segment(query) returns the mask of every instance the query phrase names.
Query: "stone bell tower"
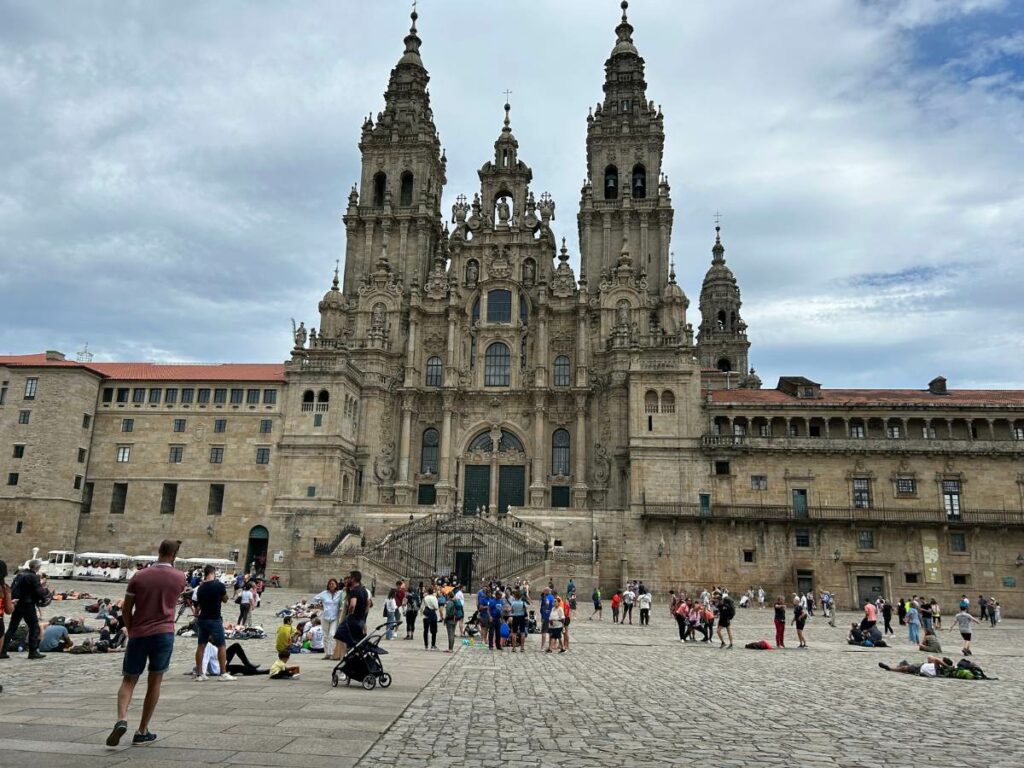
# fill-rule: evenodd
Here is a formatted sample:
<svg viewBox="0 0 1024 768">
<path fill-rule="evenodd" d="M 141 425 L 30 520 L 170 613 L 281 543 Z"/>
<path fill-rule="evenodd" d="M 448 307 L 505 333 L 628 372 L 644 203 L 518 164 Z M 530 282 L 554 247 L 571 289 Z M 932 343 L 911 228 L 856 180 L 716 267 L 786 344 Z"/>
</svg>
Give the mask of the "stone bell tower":
<svg viewBox="0 0 1024 768">
<path fill-rule="evenodd" d="M 406 291 L 413 282 L 424 284 L 431 262 L 431 258 L 443 235 L 440 214 L 440 204 L 445 177 L 446 160 L 434 122 L 427 85 L 429 78 L 420 55 L 421 40 L 416 29 L 418 14 L 413 10 L 411 28 L 404 40 L 405 51 L 391 72 L 385 98 L 384 110 L 364 121 L 359 146 L 363 158 L 359 187 L 353 187 L 344 217 L 347 235 L 343 290 L 346 296 L 356 296 L 361 281 L 382 257 L 399 276 Z"/>
<path fill-rule="evenodd" d="M 660 109 L 647 100 L 643 59 L 632 41 L 633 28 L 625 15 L 629 4 L 623 0 L 621 21 L 616 28 L 617 40 L 605 65 L 604 98 L 587 118 L 587 152 L 588 174 L 582 189 L 578 223 L 583 267 L 592 293 L 597 289 L 604 274 L 615 267 L 621 253 L 628 251 L 641 274 L 646 275 L 647 291 L 655 298 L 660 297 L 668 279 L 670 243 L 673 215 L 667 179 L 661 173 L 664 144 L 664 121 Z"/>
<path fill-rule="evenodd" d="M 701 322 L 698 335 L 698 355 L 703 367 L 716 369 L 723 372 L 738 372 L 740 382 L 747 376 L 750 343 L 747 337 L 747 326 L 740 314 L 741 305 L 740 290 L 732 270 L 726 265 L 724 247 L 721 241 L 720 226 L 716 226 L 715 243 L 712 250 L 713 259 L 704 279 L 700 296 Z"/>
</svg>

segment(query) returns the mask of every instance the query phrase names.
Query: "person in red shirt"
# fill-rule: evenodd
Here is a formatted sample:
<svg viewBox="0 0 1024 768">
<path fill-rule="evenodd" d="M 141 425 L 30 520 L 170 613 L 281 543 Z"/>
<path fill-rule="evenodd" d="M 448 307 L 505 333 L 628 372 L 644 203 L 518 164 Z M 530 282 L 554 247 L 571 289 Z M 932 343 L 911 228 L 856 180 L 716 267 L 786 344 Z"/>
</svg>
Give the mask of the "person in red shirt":
<svg viewBox="0 0 1024 768">
<path fill-rule="evenodd" d="M 613 595 L 611 599 L 611 604 L 613 620 L 613 623 L 618 623 L 619 619 L 619 611 L 622 598 L 621 597 L 621 593 L 617 591 Z"/>
<path fill-rule="evenodd" d="M 174 568 L 173 563 L 180 547 L 181 541 L 167 539 L 161 542 L 158 551 L 158 560 L 151 566 L 136 573 L 128 583 L 123 605 L 123 621 L 128 640 L 122 667 L 122 679 L 117 698 L 118 719 L 106 742 L 107 746 L 116 746 L 127 730 L 127 713 L 138 679 L 148 666 L 147 690 L 138 729 L 133 737 L 133 743 L 149 743 L 158 737 L 147 729 L 158 702 L 162 678 L 168 669 L 173 649 L 175 613 L 176 604 L 185 584 L 184 574 Z"/>
</svg>

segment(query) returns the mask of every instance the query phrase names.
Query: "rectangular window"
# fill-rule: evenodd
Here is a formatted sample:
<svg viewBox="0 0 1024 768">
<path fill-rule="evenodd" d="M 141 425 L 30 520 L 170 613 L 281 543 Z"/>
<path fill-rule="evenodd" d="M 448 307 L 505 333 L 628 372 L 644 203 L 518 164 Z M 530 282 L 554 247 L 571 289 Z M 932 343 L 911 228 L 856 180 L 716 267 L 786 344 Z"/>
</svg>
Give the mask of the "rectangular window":
<svg viewBox="0 0 1024 768">
<path fill-rule="evenodd" d="M 16 534 L 21 534 L 23 531 L 23 521 L 17 521 L 16 524 Z"/>
<path fill-rule="evenodd" d="M 551 491 L 551 502 L 553 508 L 569 508 L 571 504 L 571 491 L 570 486 L 552 486 Z"/>
<path fill-rule="evenodd" d="M 887 427 L 887 437 L 890 439 L 900 439 L 902 436 L 902 430 L 901 426 L 896 425 L 892 425 Z"/>
<path fill-rule="evenodd" d="M 271 419 L 263 419 L 260 423 L 260 434 L 268 434 L 272 432 L 273 423 Z"/>
<path fill-rule="evenodd" d="M 76 475 L 74 479 L 73 486 L 74 490 L 80 490 L 82 486 L 83 477 L 80 475 Z"/>
<path fill-rule="evenodd" d="M 244 392 L 242 388 L 233 388 L 230 392 L 230 403 L 234 405 L 242 404 L 243 400 Z"/>
<path fill-rule="evenodd" d="M 730 461 L 715 461 L 714 464 L 715 475 L 721 476 L 730 475 Z"/>
<path fill-rule="evenodd" d="M 134 388 L 132 392 L 132 402 L 137 404 L 144 403 L 146 396 L 146 392 L 145 388 Z"/>
<path fill-rule="evenodd" d="M 126 509 L 126 504 L 128 487 L 127 483 L 115 483 L 113 485 L 110 510 L 110 514 L 124 514 Z"/>
<path fill-rule="evenodd" d="M 272 405 L 276 404 L 277 394 L 277 389 L 264 389 L 263 392 L 263 403 L 266 405 Z"/>
<path fill-rule="evenodd" d="M 6 403 L 6 399 L 8 388 L 8 381 L 2 381 L 0 384 L 0 405 L 4 405 Z"/>
<path fill-rule="evenodd" d="M 219 464 L 223 463 L 224 453 L 225 450 L 223 446 L 215 446 L 211 447 L 210 456 L 210 463 L 215 464 Z"/>
<path fill-rule="evenodd" d="M 250 405 L 254 405 L 259 404 L 260 400 L 260 389 L 248 389 L 246 392 L 246 403 Z"/>
<path fill-rule="evenodd" d="M 79 448 L 77 454 L 77 459 L 78 463 L 85 463 L 87 454 L 87 450 L 83 448 Z"/>
<path fill-rule="evenodd" d="M 926 426 L 922 428 L 922 438 L 927 440 L 930 439 L 936 439 L 936 431 L 934 427 Z"/>
<path fill-rule="evenodd" d="M 7 486 L 17 486 L 19 481 L 19 473 L 13 472 L 8 474 L 7 481 Z"/>
<path fill-rule="evenodd" d="M 746 437 L 746 426 L 742 424 L 733 424 L 733 432 L 734 436 L 739 437 Z"/>
<path fill-rule="evenodd" d="M 1013 439 L 1019 441 L 1024 441 L 1024 426 L 1015 426 L 1013 429 Z"/>
<path fill-rule="evenodd" d="M 959 480 L 942 480 L 943 505 L 946 513 L 949 519 L 959 519 L 961 510 L 960 501 L 960 497 L 961 485 Z"/>
<path fill-rule="evenodd" d="M 181 433 L 185 432 L 186 426 L 186 419 L 173 419 L 173 431 L 176 433 Z"/>
<path fill-rule="evenodd" d="M 487 292 L 487 321 L 497 323 L 507 323 L 511 322 L 512 312 L 512 295 L 511 291 L 502 289 L 498 289 Z"/>
<path fill-rule="evenodd" d="M 853 481 L 853 507 L 860 509 L 867 509 L 871 508 L 871 480 L 863 478 L 855 478 Z"/>
<path fill-rule="evenodd" d="M 225 404 L 227 397 L 227 390 L 222 388 L 214 389 L 214 404 Z"/>
<path fill-rule="evenodd" d="M 875 550 L 874 532 L 870 530 L 862 530 L 858 532 L 858 550 Z"/>
<path fill-rule="evenodd" d="M 27 378 L 25 388 L 24 399 L 29 400 L 34 400 L 36 395 L 38 384 L 38 378 Z"/>
<path fill-rule="evenodd" d="M 169 451 L 169 457 L 168 462 L 174 464 L 179 464 L 183 462 L 184 449 L 185 445 L 171 445 Z"/>
<path fill-rule="evenodd" d="M 430 506 L 436 503 L 436 486 L 432 484 L 422 484 L 418 486 L 417 499 L 417 504 L 420 505 Z"/>
<path fill-rule="evenodd" d="M 122 419 L 121 426 L 121 433 L 128 433 L 133 432 L 134 419 L 130 418 Z"/>
<path fill-rule="evenodd" d="M 17 444 L 13 446 L 13 458 L 18 459 L 23 458 L 25 454 L 25 445 L 21 444 Z"/>
<path fill-rule="evenodd" d="M 226 419 L 216 419 L 214 425 L 214 433 L 224 433 L 226 430 Z"/>
<path fill-rule="evenodd" d="M 84 429 L 90 428 L 91 424 L 92 416 L 89 414 L 83 414 L 82 427 Z"/>
<path fill-rule="evenodd" d="M 748 549 L 743 551 L 743 563 L 755 563 L 755 551 Z"/>
<path fill-rule="evenodd" d="M 160 404 L 162 395 L 162 390 L 158 388 L 153 388 L 149 390 L 149 404 Z"/>
<path fill-rule="evenodd" d="M 958 574 L 954 573 L 952 576 L 952 581 L 953 585 L 958 586 L 967 586 L 970 582 L 969 574 Z"/>
<path fill-rule="evenodd" d="M 265 465 L 269 464 L 270 458 L 270 448 L 266 447 L 258 447 L 256 450 L 256 465 Z"/>
<path fill-rule="evenodd" d="M 950 551 L 956 553 L 966 553 L 967 551 L 966 534 L 962 533 L 950 533 Z"/>
<path fill-rule="evenodd" d="M 915 584 L 919 583 L 920 574 L 915 572 L 904 572 L 904 579 L 906 584 Z"/>
<path fill-rule="evenodd" d="M 223 511 L 225 485 L 221 484 L 211 484 L 209 489 L 208 508 L 208 515 L 221 515 Z"/>
<path fill-rule="evenodd" d="M 181 393 L 180 402 L 183 404 L 191 404 L 193 401 L 195 392 L 194 388 L 182 388 Z"/>
<path fill-rule="evenodd" d="M 750 475 L 750 490 L 755 491 L 768 491 L 768 475 Z"/>
<path fill-rule="evenodd" d="M 90 482 L 85 482 L 81 505 L 81 514 L 90 514 L 91 510 L 94 490 L 94 483 Z"/>
<path fill-rule="evenodd" d="M 316 496 L 316 486 L 307 486 L 306 493 L 306 497 L 312 498 Z"/>
<path fill-rule="evenodd" d="M 102 403 L 108 404 L 113 402 L 114 389 L 110 387 L 107 387 L 102 390 Z"/>
<path fill-rule="evenodd" d="M 30 419 L 31 411 L 27 410 L 19 410 L 18 424 L 30 424 Z"/>
<path fill-rule="evenodd" d="M 760 424 L 759 427 L 759 437 L 771 437 L 772 435 L 771 424 Z"/>
<path fill-rule="evenodd" d="M 210 397 L 210 388 L 199 388 L 197 394 L 197 400 L 198 404 L 204 405 L 209 403 Z"/>
<path fill-rule="evenodd" d="M 795 546 L 801 548 L 809 548 L 811 544 L 810 530 L 805 528 L 796 529 L 795 534 Z"/>
<path fill-rule="evenodd" d="M 321 427 L 323 422 L 323 414 L 319 413 L 314 414 L 313 425 L 315 427 Z"/>
<path fill-rule="evenodd" d="M 912 497 L 917 495 L 916 482 L 916 478 L 897 478 L 896 483 L 896 495 L 899 497 Z"/>
<path fill-rule="evenodd" d="M 174 514 L 176 510 L 176 501 L 178 485 L 174 483 L 163 483 L 160 510 L 160 514 Z"/>
<path fill-rule="evenodd" d="M 866 437 L 866 433 L 864 425 L 859 424 L 855 424 L 849 426 L 850 432 L 850 437 L 857 439 L 863 439 Z"/>
<path fill-rule="evenodd" d="M 116 450 L 116 459 L 117 463 L 128 463 L 130 460 L 131 446 L 119 446 Z"/>
<path fill-rule="evenodd" d="M 116 396 L 116 402 L 120 404 L 124 404 L 129 402 L 130 389 L 125 387 L 126 388 L 118 388 Z"/>
<path fill-rule="evenodd" d="M 165 393 L 164 400 L 165 404 L 171 405 L 176 403 L 177 401 L 178 390 L 175 388 L 168 388 Z"/>
</svg>

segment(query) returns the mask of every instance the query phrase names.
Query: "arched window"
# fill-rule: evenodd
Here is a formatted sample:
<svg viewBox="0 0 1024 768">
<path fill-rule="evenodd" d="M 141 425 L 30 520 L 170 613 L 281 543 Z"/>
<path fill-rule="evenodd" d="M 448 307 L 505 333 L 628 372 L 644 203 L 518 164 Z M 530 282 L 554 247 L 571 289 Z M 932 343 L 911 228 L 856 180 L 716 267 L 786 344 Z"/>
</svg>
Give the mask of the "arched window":
<svg viewBox="0 0 1024 768">
<path fill-rule="evenodd" d="M 425 384 L 429 387 L 438 387 L 442 386 L 443 366 L 441 358 L 437 356 L 431 356 L 426 363 L 426 379 Z"/>
<path fill-rule="evenodd" d="M 303 403 L 310 403 L 314 402 L 315 398 L 314 392 L 311 390 L 307 390 L 303 393 L 303 397 L 302 399 Z"/>
<path fill-rule="evenodd" d="M 558 429 L 553 433 L 552 440 L 552 474 L 558 476 L 568 476 L 570 473 L 570 436 L 568 431 L 564 429 Z"/>
<path fill-rule="evenodd" d="M 321 390 L 317 396 L 317 401 L 321 403 L 325 403 L 329 402 L 329 392 L 326 390 Z"/>
<path fill-rule="evenodd" d="M 645 413 L 650 414 L 658 414 L 658 395 L 656 391 L 652 390 L 648 390 L 645 394 L 644 403 L 645 401 Z"/>
<path fill-rule="evenodd" d="M 422 439 L 420 472 L 423 474 L 438 474 L 439 432 L 434 428 L 428 428 L 423 432 Z"/>
<path fill-rule="evenodd" d="M 468 448 L 468 452 L 477 452 L 488 453 L 493 451 L 493 440 L 489 432 L 482 432 L 472 440 Z"/>
<path fill-rule="evenodd" d="M 383 172 L 377 172 L 373 178 L 373 205 L 379 207 L 384 205 L 385 195 L 387 183 L 387 175 Z"/>
<path fill-rule="evenodd" d="M 618 195 L 618 172 L 616 166 L 610 165 L 605 169 L 604 180 L 604 199 L 609 200 L 617 199 Z"/>
<path fill-rule="evenodd" d="M 554 359 L 554 386 L 559 387 L 566 387 L 570 386 L 571 380 L 571 375 L 570 360 L 568 356 L 560 355 Z"/>
<path fill-rule="evenodd" d="M 661 399 L 661 413 L 675 413 L 675 402 L 674 393 L 670 390 L 666 390 L 662 392 Z"/>
<path fill-rule="evenodd" d="M 484 386 L 510 386 L 510 348 L 502 342 L 496 342 L 487 347 L 485 354 Z"/>
<path fill-rule="evenodd" d="M 637 164 L 633 167 L 632 174 L 632 195 L 634 199 L 646 199 L 646 168 L 641 164 Z"/>
<path fill-rule="evenodd" d="M 505 430 L 500 430 L 500 434 L 498 442 L 497 450 L 503 452 L 508 452 L 525 453 L 525 449 L 520 439 L 512 433 Z M 468 447 L 468 452 L 489 453 L 494 451 L 495 447 L 490 431 L 485 431 L 478 434 L 470 443 Z"/>
<path fill-rule="evenodd" d="M 400 196 L 400 206 L 407 207 L 412 205 L 413 199 L 413 194 L 414 178 L 411 172 L 406 171 L 401 175 Z"/>
<path fill-rule="evenodd" d="M 487 298 L 488 300 L 487 322 L 506 323 L 510 323 L 512 314 L 512 294 L 510 290 L 501 289 L 497 289 L 488 292 Z"/>
<path fill-rule="evenodd" d="M 720 310 L 717 315 L 718 321 L 718 330 L 725 330 L 726 328 L 727 316 L 725 310 Z"/>
<path fill-rule="evenodd" d="M 717 369 L 722 372 L 729 372 L 733 369 L 730 360 L 727 358 L 720 358 L 717 363 Z"/>
<path fill-rule="evenodd" d="M 511 452 L 524 453 L 525 451 L 523 444 L 514 434 L 505 430 L 501 430 L 499 440 L 498 450 L 502 452 Z"/>
</svg>

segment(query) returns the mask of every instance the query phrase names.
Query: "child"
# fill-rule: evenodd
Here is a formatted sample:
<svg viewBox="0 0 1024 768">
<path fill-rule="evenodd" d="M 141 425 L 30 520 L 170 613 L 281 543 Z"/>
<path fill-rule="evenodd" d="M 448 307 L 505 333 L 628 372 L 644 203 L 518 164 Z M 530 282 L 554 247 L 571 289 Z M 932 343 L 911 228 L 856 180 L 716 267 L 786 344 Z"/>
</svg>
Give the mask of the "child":
<svg viewBox="0 0 1024 768">
<path fill-rule="evenodd" d="M 297 679 L 301 669 L 297 666 L 287 666 L 287 663 L 290 658 L 290 653 L 287 649 L 278 653 L 278 660 L 274 662 L 270 669 L 269 677 L 274 680 Z"/>
<path fill-rule="evenodd" d="M 954 627 L 958 627 L 964 642 L 962 654 L 966 656 L 971 655 L 972 623 L 976 623 L 980 624 L 980 621 L 972 616 L 969 612 L 968 608 L 962 607 L 960 611 L 955 615 L 952 625 L 948 628 L 950 632 Z"/>
</svg>

